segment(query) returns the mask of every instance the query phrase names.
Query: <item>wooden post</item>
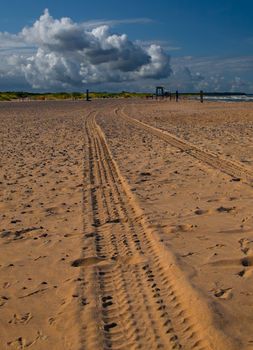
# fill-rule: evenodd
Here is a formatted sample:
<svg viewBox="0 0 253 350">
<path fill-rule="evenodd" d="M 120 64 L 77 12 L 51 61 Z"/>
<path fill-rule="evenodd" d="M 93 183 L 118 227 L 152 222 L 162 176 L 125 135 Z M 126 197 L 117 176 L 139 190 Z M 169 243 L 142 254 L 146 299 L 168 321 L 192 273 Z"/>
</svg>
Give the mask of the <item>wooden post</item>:
<svg viewBox="0 0 253 350">
<path fill-rule="evenodd" d="M 179 98 L 179 93 L 177 89 L 176 94 L 176 102 L 178 102 Z"/>
<path fill-rule="evenodd" d="M 203 90 L 201 90 L 200 93 L 200 101 L 202 104 L 204 100 L 203 99 L 204 93 L 203 95 Z"/>
<path fill-rule="evenodd" d="M 89 94 L 89 90 L 87 88 L 86 93 L 86 101 L 90 101 Z"/>
</svg>

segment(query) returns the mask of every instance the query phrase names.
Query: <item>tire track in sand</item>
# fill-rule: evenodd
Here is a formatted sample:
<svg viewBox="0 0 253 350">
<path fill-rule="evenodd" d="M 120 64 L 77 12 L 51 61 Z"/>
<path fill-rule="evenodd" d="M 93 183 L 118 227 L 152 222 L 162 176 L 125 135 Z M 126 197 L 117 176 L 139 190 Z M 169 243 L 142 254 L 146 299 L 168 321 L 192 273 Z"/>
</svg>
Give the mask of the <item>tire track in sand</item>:
<svg viewBox="0 0 253 350">
<path fill-rule="evenodd" d="M 186 153 L 199 160 L 218 170 L 227 174 L 231 176 L 238 181 L 241 179 L 252 186 L 253 184 L 253 172 L 246 168 L 242 165 L 236 162 L 225 159 L 214 153 L 206 150 L 204 150 L 195 145 L 168 132 L 162 130 L 140 121 L 134 118 L 130 117 L 123 110 L 116 109 L 115 113 L 123 118 L 131 124 L 156 136 L 168 143 L 174 147 L 178 148 Z"/>
<path fill-rule="evenodd" d="M 148 227 L 145 218 L 125 180 L 121 175 L 116 163 L 113 159 L 101 129 L 95 122 L 95 113 L 86 119 L 86 157 L 88 164 L 86 175 L 87 189 L 84 196 L 85 200 L 84 251 L 82 258 L 73 262 L 73 266 L 80 266 L 84 275 L 85 286 L 82 291 L 82 298 L 84 307 L 80 315 L 82 327 L 81 333 L 83 349 L 152 349 L 223 350 L 233 348 L 229 340 L 218 330 L 214 326 L 211 311 L 191 287 L 180 271 L 171 253 L 163 246 L 155 232 Z"/>
</svg>

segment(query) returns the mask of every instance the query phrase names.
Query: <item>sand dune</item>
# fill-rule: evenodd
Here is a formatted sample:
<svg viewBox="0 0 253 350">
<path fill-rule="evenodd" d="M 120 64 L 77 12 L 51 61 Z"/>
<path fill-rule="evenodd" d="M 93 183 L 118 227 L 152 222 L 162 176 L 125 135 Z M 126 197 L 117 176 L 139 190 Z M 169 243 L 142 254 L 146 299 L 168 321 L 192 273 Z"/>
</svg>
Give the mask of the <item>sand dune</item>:
<svg viewBox="0 0 253 350">
<path fill-rule="evenodd" d="M 253 179 L 251 137 L 253 121 L 253 114 L 247 104 L 232 104 L 184 102 L 174 103 L 159 101 L 116 100 L 90 102 L 54 102 L 2 103 L 0 107 L 1 176 L 0 279 L 0 349 L 147 349 L 251 349 L 253 343 L 252 332 L 252 282 L 253 248 L 252 183 Z"/>
</svg>

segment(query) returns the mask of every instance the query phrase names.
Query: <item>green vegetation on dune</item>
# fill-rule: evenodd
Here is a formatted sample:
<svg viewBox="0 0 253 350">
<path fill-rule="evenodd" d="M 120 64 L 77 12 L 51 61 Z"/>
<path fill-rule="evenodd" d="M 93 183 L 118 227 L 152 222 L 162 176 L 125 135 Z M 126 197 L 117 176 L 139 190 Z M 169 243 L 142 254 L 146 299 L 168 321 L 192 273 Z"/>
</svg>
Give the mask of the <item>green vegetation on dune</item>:
<svg viewBox="0 0 253 350">
<path fill-rule="evenodd" d="M 84 94 L 78 92 L 68 93 L 64 92 L 54 93 L 39 93 L 19 92 L 0 92 L 0 101 L 22 100 L 55 100 L 76 99 L 82 99 L 84 98 Z"/>
<path fill-rule="evenodd" d="M 89 94 L 91 98 L 125 98 L 140 97 L 142 98 L 147 96 L 151 96 L 153 94 L 147 93 L 140 93 L 123 91 L 121 92 L 110 92 L 112 93 L 106 92 L 90 92 Z"/>
<path fill-rule="evenodd" d="M 18 92 L 0 92 L 0 101 L 26 100 L 79 100 L 86 99 L 86 93 L 74 92 L 69 93 L 69 92 L 45 93 L 40 93 Z M 129 92 L 123 91 L 121 92 L 110 93 L 108 92 L 90 92 L 88 96 L 92 99 L 101 98 L 128 98 L 137 97 L 142 98 L 153 95 L 149 93 L 143 93 Z"/>
<path fill-rule="evenodd" d="M 86 100 L 86 92 L 72 92 L 42 93 L 18 92 L 0 92 L 0 101 L 26 100 L 72 100 Z M 95 92 L 89 91 L 89 99 L 106 98 L 144 98 L 154 96 L 154 93 L 142 93 L 122 91 L 123 92 Z M 241 93 L 219 92 L 221 93 L 204 92 L 204 96 L 217 96 L 240 95 L 245 95 L 245 93 Z M 199 96 L 199 92 L 195 92 L 193 93 L 190 92 L 186 93 L 180 93 L 181 98 L 188 98 L 192 97 Z M 174 98 L 175 96 L 175 92 L 172 92 L 171 96 Z M 169 96 L 167 93 L 167 97 Z"/>
<path fill-rule="evenodd" d="M 0 92 L 0 101 L 9 101 L 22 98 L 26 97 L 23 93 L 15 92 Z"/>
</svg>

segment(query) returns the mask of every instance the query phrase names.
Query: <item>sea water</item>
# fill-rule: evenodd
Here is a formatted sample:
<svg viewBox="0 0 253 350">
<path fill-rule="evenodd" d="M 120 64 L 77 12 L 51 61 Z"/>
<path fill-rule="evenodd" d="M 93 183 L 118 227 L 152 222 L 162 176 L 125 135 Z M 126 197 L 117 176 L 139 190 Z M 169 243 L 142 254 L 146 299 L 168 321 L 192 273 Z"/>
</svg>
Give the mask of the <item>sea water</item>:
<svg viewBox="0 0 253 350">
<path fill-rule="evenodd" d="M 230 94 L 232 95 L 221 96 L 217 95 L 208 96 L 204 96 L 204 100 L 208 101 L 219 102 L 253 102 L 253 95 L 236 95 Z"/>
</svg>

